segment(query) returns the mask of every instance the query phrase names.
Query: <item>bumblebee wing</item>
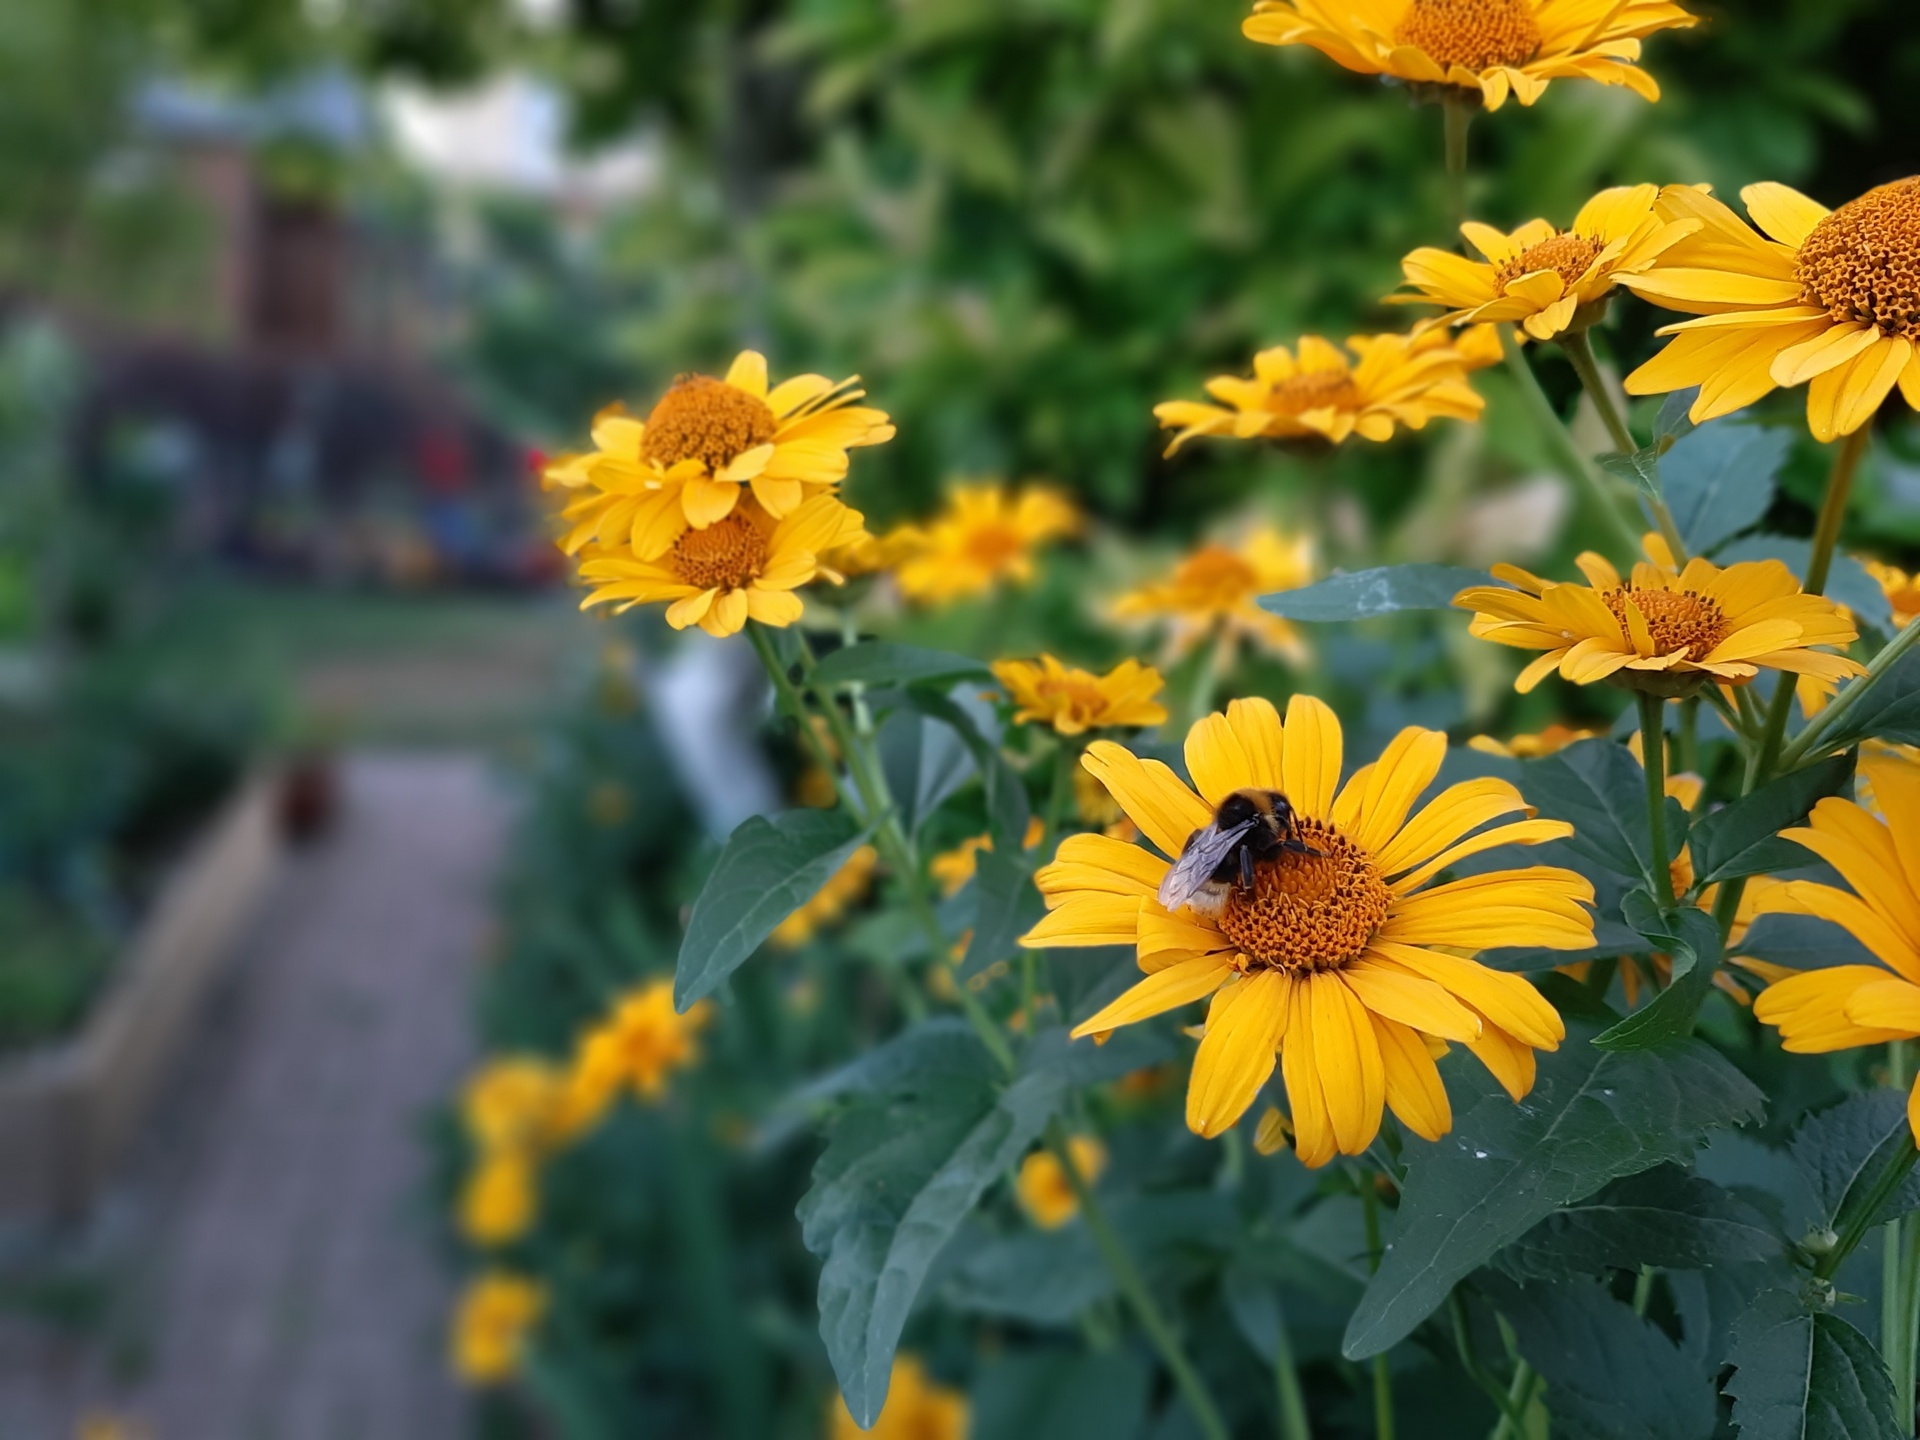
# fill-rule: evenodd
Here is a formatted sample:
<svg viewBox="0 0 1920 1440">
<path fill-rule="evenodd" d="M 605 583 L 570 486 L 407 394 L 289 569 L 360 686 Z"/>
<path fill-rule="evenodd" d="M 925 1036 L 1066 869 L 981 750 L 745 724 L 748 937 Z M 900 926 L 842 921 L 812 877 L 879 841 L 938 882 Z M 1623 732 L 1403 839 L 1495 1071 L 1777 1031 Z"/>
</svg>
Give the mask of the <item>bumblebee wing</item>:
<svg viewBox="0 0 1920 1440">
<path fill-rule="evenodd" d="M 1255 818 L 1225 829 L 1211 824 L 1197 831 L 1190 837 L 1179 858 L 1160 883 L 1156 899 L 1171 913 L 1186 904 L 1208 884 L 1214 871 L 1230 854 L 1236 842 L 1260 822 Z"/>
</svg>

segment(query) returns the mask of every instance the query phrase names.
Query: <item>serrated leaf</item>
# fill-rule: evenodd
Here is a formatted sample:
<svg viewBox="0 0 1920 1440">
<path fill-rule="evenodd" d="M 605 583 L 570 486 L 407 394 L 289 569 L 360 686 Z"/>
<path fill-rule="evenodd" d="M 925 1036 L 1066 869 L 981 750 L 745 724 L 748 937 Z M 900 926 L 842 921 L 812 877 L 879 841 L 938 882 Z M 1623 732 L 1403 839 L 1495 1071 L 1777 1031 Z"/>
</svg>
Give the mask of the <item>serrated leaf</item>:
<svg viewBox="0 0 1920 1440">
<path fill-rule="evenodd" d="M 1715 1430 L 1717 1403 L 1713 1380 L 1658 1328 L 1590 1280 L 1559 1285 L 1489 1284 L 1489 1297 L 1512 1324 L 1520 1353 L 1546 1380 L 1545 1402 L 1558 1440 L 1706 1440 Z"/>
<path fill-rule="evenodd" d="M 1493 583 L 1491 575 L 1482 570 L 1437 564 L 1420 563 L 1380 567 L 1336 575 L 1310 585 L 1261 596 L 1258 603 L 1270 612 L 1295 621 L 1324 622 L 1349 621 L 1408 610 L 1449 609 L 1454 596 L 1467 587 Z"/>
<path fill-rule="evenodd" d="M 1636 1270 L 1643 1264 L 1670 1270 L 1690 1270 L 1764 1260 L 1781 1253 L 1782 1244 L 1759 1212 L 1722 1187 L 1675 1166 L 1662 1166 L 1621 1180 L 1549 1216 L 1497 1255 L 1495 1265 L 1516 1279 L 1562 1280 L 1578 1275 L 1599 1275 L 1610 1269 Z"/>
<path fill-rule="evenodd" d="M 1763 914 L 1754 921 L 1737 947 L 1739 953 L 1799 970 L 1826 968 L 1839 965 L 1879 963 L 1874 955 L 1844 928 L 1815 916 L 1776 914 Z"/>
<path fill-rule="evenodd" d="M 1562 842 L 1575 854 L 1623 876 L 1634 876 L 1653 884 L 1645 772 L 1626 747 L 1611 740 L 1598 738 L 1578 742 L 1554 755 L 1522 763 L 1518 785 L 1525 797 L 1543 817 L 1572 823 L 1575 833 Z M 1668 843 L 1677 848 L 1683 837 L 1670 834 Z"/>
<path fill-rule="evenodd" d="M 1757 523 L 1770 505 L 1776 479 L 1791 443 L 1791 432 L 1724 420 L 1707 423 L 1679 437 L 1659 457 L 1661 484 L 1677 527 L 1692 554 L 1709 552 L 1733 535 Z"/>
<path fill-rule="evenodd" d="M 1854 558 L 1841 552 L 1832 556 L 1825 593 L 1854 612 L 1857 617 L 1883 631 L 1890 628 L 1890 606 L 1884 591 Z M 1713 558 L 1723 566 L 1746 560 L 1780 559 L 1796 577 L 1804 579 L 1811 554 L 1810 540 L 1772 535 L 1753 535 L 1734 542 Z"/>
<path fill-rule="evenodd" d="M 1903 744 L 1920 744 L 1920 649 L 1901 655 L 1873 684 L 1871 688 L 1821 740 L 1826 748 L 1842 748 L 1872 736 Z"/>
<path fill-rule="evenodd" d="M 1670 982 L 1653 1000 L 1594 1038 L 1594 1044 L 1601 1049 L 1626 1050 L 1653 1048 L 1689 1035 L 1720 961 L 1720 930 L 1709 914 L 1693 906 L 1682 906 L 1674 912 L 1661 912 L 1646 892 L 1635 890 L 1623 901 L 1623 913 L 1636 930 L 1671 961 Z"/>
<path fill-rule="evenodd" d="M 967 1434 L 975 1440 L 1113 1440 L 1135 1440 L 1146 1426 L 1150 1369 L 1124 1350 L 1099 1353 L 1053 1351 L 1006 1354 L 984 1368 L 974 1390 L 972 1419 Z"/>
<path fill-rule="evenodd" d="M 995 1065 L 976 1041 L 970 1053 L 946 1043 L 933 1052 L 939 1062 L 894 1075 L 884 1089 L 860 1093 L 828 1126 L 828 1145 L 816 1164 L 811 1187 L 797 1209 L 804 1244 L 824 1261 L 819 1284 L 820 1332 L 851 1414 L 862 1427 L 871 1427 L 884 1404 L 895 1350 L 916 1297 L 933 1261 L 989 1185 L 1025 1153 L 1063 1101 L 1067 1086 L 1056 1071 L 1026 1073 L 1003 1091 L 995 1085 Z"/>
<path fill-rule="evenodd" d="M 1610 1181 L 1663 1163 L 1687 1161 L 1709 1129 L 1758 1119 L 1764 1098 L 1729 1062 L 1701 1043 L 1686 1039 L 1663 1051 L 1606 1052 L 1591 1047 L 1592 1022 L 1579 1022 L 1558 1051 L 1540 1055 L 1536 1088 L 1517 1106 L 1502 1093 L 1490 1094 L 1457 1119 L 1454 1132 L 1432 1146 L 1409 1146 L 1409 1172 L 1402 1188 L 1401 1227 L 1347 1327 L 1344 1351 L 1352 1359 L 1379 1353 L 1406 1336 L 1446 1298 L 1454 1284 L 1562 1205 L 1589 1196 Z"/>
<path fill-rule="evenodd" d="M 811 675 L 812 684 L 827 686 L 850 684 L 891 685 L 948 684 L 959 679 L 992 677 L 988 665 L 971 657 L 887 641 L 872 640 L 853 645 L 824 656 Z"/>
<path fill-rule="evenodd" d="M 1816 1222 L 1825 1227 L 1838 1230 L 1843 1217 L 1851 1217 L 1894 1165 L 1903 1163 L 1913 1144 L 1906 1109 L 1906 1095 L 1898 1090 L 1878 1089 L 1857 1094 L 1809 1117 L 1794 1134 L 1789 1153 L 1806 1178 L 1816 1200 Z M 1877 1224 L 1920 1207 L 1920 1173 L 1910 1168 L 1896 1189 L 1876 1209 L 1870 1223 Z"/>
<path fill-rule="evenodd" d="M 717 988 L 761 945 L 782 920 L 817 893 L 871 834 L 840 811 L 796 810 L 772 818 L 752 816 L 733 831 L 694 904 L 677 958 L 674 994 L 676 1007 L 682 1011 Z"/>
<path fill-rule="evenodd" d="M 1780 838 L 1779 831 L 1800 824 L 1817 801 L 1840 792 L 1854 774 L 1855 758 L 1849 754 L 1830 758 L 1784 776 L 1696 822 L 1689 836 L 1689 848 L 1699 882 L 1704 885 L 1736 877 L 1807 865 L 1810 853 L 1795 843 Z"/>
<path fill-rule="evenodd" d="M 1812 1314 L 1799 1297 L 1785 1290 L 1771 1290 L 1758 1297 L 1735 1325 L 1731 1360 L 1736 1370 L 1723 1389 L 1734 1400 L 1732 1417 L 1742 1440 L 1897 1440 L 1911 1433 L 1897 1422 L 1893 1388 L 1882 1359 L 1863 1334 L 1833 1314 Z"/>
</svg>

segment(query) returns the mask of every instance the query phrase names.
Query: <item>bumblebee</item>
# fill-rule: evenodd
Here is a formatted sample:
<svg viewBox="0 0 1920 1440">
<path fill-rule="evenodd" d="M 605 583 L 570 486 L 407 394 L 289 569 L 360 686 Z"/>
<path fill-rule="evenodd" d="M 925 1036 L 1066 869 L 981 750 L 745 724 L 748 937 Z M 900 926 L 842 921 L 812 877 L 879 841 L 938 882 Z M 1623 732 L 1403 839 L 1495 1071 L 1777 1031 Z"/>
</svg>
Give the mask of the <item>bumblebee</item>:
<svg viewBox="0 0 1920 1440">
<path fill-rule="evenodd" d="M 1277 860 L 1283 853 L 1322 854 L 1299 838 L 1296 817 L 1286 795 L 1269 790 L 1250 788 L 1233 791 L 1221 801 L 1210 824 L 1195 830 L 1186 840 L 1179 858 L 1160 883 L 1157 899 L 1171 913 L 1190 903 L 1203 910 L 1216 910 L 1235 884 L 1250 891 L 1255 883 L 1257 864 Z"/>
</svg>

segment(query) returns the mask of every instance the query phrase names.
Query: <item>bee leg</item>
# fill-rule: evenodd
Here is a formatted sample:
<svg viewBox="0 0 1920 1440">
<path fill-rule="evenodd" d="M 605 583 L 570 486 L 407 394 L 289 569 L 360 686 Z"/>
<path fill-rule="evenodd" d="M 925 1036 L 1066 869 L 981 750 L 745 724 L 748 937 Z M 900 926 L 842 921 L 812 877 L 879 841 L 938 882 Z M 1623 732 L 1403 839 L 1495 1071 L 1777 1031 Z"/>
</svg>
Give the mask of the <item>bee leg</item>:
<svg viewBox="0 0 1920 1440">
<path fill-rule="evenodd" d="M 1284 851 L 1311 856 L 1324 858 L 1327 853 L 1309 845 L 1297 838 L 1291 837 L 1282 842 L 1281 847 Z"/>
<path fill-rule="evenodd" d="M 1255 883 L 1255 873 L 1254 858 L 1250 848 L 1243 846 L 1239 852 L 1239 866 L 1240 884 L 1244 890 L 1253 891 Z"/>
</svg>

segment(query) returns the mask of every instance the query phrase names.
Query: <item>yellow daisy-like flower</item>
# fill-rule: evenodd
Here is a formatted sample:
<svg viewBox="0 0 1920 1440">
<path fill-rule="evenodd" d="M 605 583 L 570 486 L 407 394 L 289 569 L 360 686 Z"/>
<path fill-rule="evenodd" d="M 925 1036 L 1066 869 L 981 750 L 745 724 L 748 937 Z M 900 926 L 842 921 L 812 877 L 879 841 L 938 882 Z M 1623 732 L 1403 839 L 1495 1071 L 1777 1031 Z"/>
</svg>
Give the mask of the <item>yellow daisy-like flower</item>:
<svg viewBox="0 0 1920 1440">
<path fill-rule="evenodd" d="M 468 1177 L 460 1196 L 459 1217 L 462 1232 L 475 1246 L 490 1247 L 509 1244 L 524 1235 L 533 1224 L 537 1208 L 537 1192 L 534 1166 L 526 1151 L 511 1149 L 487 1154 Z"/>
<path fill-rule="evenodd" d="M 547 1304 L 544 1286 L 521 1275 L 489 1270 L 470 1283 L 458 1306 L 451 1333 L 450 1356 L 455 1373 L 470 1384 L 485 1386 L 500 1383 L 516 1373 L 527 1337 Z"/>
<path fill-rule="evenodd" d="M 796 590 L 818 578 L 839 579 L 820 557 L 864 534 L 862 516 L 829 495 L 816 495 L 776 520 L 751 497 L 705 528 L 683 530 L 664 555 L 645 561 L 619 549 L 595 545 L 583 552 L 578 572 L 592 588 L 581 608 L 610 602 L 619 613 L 641 604 L 667 603 L 666 620 L 676 630 L 696 625 L 718 638 L 735 634 L 751 619 L 770 626 L 785 627 L 799 619 L 804 609 Z"/>
<path fill-rule="evenodd" d="M 1920 855 L 1920 767 L 1876 755 L 1861 758 L 1861 773 L 1870 780 L 1881 815 L 1838 797 L 1823 798 L 1814 808 L 1806 826 L 1781 832 L 1837 869 L 1850 890 L 1806 880 L 1785 880 L 1767 891 L 1761 912 L 1812 915 L 1840 925 L 1864 945 L 1882 965 L 1849 964 L 1792 974 L 1768 986 L 1754 1001 L 1755 1018 L 1779 1028 L 1784 1050 L 1799 1053 L 1822 1053 L 1920 1036 L 1920 895 L 1913 856 Z M 1907 1105 L 1910 1123 L 1920 1141 L 1920 1083 Z"/>
<path fill-rule="evenodd" d="M 1256 42 L 1274 45 L 1308 44 L 1349 70 L 1421 84 L 1454 87 L 1496 111 L 1511 93 L 1524 106 L 1536 102 L 1552 80 L 1577 77 L 1630 88 L 1650 101 L 1660 98 L 1656 81 L 1637 66 L 1643 37 L 1665 29 L 1691 27 L 1698 18 L 1663 0 L 1257 0 L 1254 14 L 1243 22 L 1243 34 Z"/>
<path fill-rule="evenodd" d="M 1205 544 L 1184 557 L 1166 578 L 1118 596 L 1111 608 L 1116 619 L 1169 621 L 1168 652 L 1176 658 L 1217 635 L 1253 642 L 1298 664 L 1306 658 L 1305 648 L 1291 623 L 1259 607 L 1260 595 L 1302 587 L 1314 578 L 1314 548 L 1310 536 L 1290 536 L 1269 525 L 1254 529 L 1236 549 L 1220 543 Z"/>
<path fill-rule="evenodd" d="M 536 1152 L 550 1146 L 556 1138 L 556 1121 L 564 1102 L 567 1078 L 561 1068 L 542 1058 L 534 1055 L 508 1055 L 491 1059 L 467 1081 L 461 1100 L 461 1115 L 468 1134 L 476 1147 L 484 1152 L 515 1151 Z"/>
<path fill-rule="evenodd" d="M 929 873 L 939 886 L 943 896 L 949 898 L 960 890 L 977 872 L 979 851 L 994 849 L 991 834 L 981 834 L 967 839 L 951 849 L 937 853 L 928 862 Z M 1038 845 L 1045 832 L 1045 822 L 1038 816 L 1031 816 L 1023 836 L 1023 848 L 1031 849 Z"/>
<path fill-rule="evenodd" d="M 949 495 L 946 508 L 925 526 L 903 526 L 889 533 L 881 543 L 885 552 L 896 558 L 896 579 L 904 596 L 923 603 L 942 604 L 986 594 L 1003 583 L 1025 584 L 1034 576 L 1034 553 L 1047 543 L 1079 532 L 1081 515 L 1065 496 L 1048 487 L 1031 487 L 1015 493 L 999 483 L 958 484 Z"/>
<path fill-rule="evenodd" d="M 1062 1227 L 1077 1215 L 1081 1204 L 1065 1169 L 1051 1149 L 1039 1149 L 1026 1156 L 1014 1181 L 1017 1201 L 1037 1228 L 1049 1230 Z M 1069 1161 L 1083 1184 L 1093 1186 L 1109 1160 L 1105 1145 L 1094 1136 L 1077 1134 L 1069 1137 L 1066 1144 Z"/>
<path fill-rule="evenodd" d="M 1888 600 L 1891 613 L 1891 624 L 1895 630 L 1903 629 L 1920 614 L 1920 577 L 1893 566 L 1863 556 L 1856 559 L 1881 588 Z"/>
<path fill-rule="evenodd" d="M 1676 696 L 1707 680 L 1724 685 L 1744 685 L 1763 668 L 1809 675 L 1830 683 L 1865 672 L 1854 660 L 1816 647 L 1845 647 L 1858 635 L 1843 608 L 1824 597 L 1806 595 L 1787 566 L 1775 559 L 1737 563 L 1724 569 L 1698 556 L 1678 570 L 1663 539 L 1650 533 L 1643 541 L 1648 557 L 1624 580 L 1606 558 L 1588 551 L 1576 558 L 1587 584 L 1546 581 L 1514 566 L 1497 565 L 1492 572 L 1504 585 L 1471 587 L 1455 597 L 1453 604 L 1475 612 L 1469 633 L 1496 643 L 1545 652 L 1523 670 L 1514 687 L 1524 694 L 1554 670 L 1576 685 L 1611 679 L 1627 687 Z"/>
<path fill-rule="evenodd" d="M 782 948 L 797 948 L 834 923 L 867 895 L 878 864 L 878 852 L 873 846 L 862 846 L 830 877 L 816 894 L 779 924 L 768 938 Z"/>
<path fill-rule="evenodd" d="M 569 1083 L 567 1115 L 570 1130 L 576 1132 L 593 1124 L 625 1088 L 644 1102 L 657 1103 L 664 1098 L 671 1074 L 698 1061 L 698 1034 L 711 1020 L 712 1004 L 702 999 L 682 1015 L 674 1010 L 672 978 L 662 976 L 626 993 L 605 1020 L 588 1030 L 579 1042 Z"/>
<path fill-rule="evenodd" d="M 1489 754 L 1510 758 L 1527 759 L 1538 758 L 1553 754 L 1579 741 L 1604 735 L 1606 730 L 1575 728 L 1556 722 L 1538 732 L 1517 734 L 1503 742 L 1485 734 L 1468 739 L 1469 748 Z"/>
<path fill-rule="evenodd" d="M 1468 856 L 1502 845 L 1539 843 L 1572 833 L 1564 822 L 1527 818 L 1481 828 L 1529 807 L 1513 785 L 1493 777 L 1456 783 L 1413 812 L 1447 754 L 1444 734 L 1410 726 L 1340 787 L 1343 739 L 1338 720 L 1322 701 L 1296 694 L 1284 720 L 1266 700 L 1238 700 L 1192 726 L 1184 751 L 1198 794 L 1164 765 L 1097 740 L 1084 759 L 1161 854 L 1096 835 L 1071 836 L 1036 879 L 1051 911 L 1021 942 L 1032 947 L 1132 944 L 1148 977 L 1074 1029 L 1074 1037 L 1097 1035 L 1212 996 L 1188 1091 L 1187 1122 L 1197 1134 L 1216 1137 L 1242 1117 L 1274 1070 L 1278 1051 L 1300 1158 L 1311 1167 L 1366 1149 L 1387 1105 L 1416 1134 L 1434 1140 L 1451 1128 L 1451 1111 L 1427 1039 L 1465 1043 L 1517 1100 L 1534 1082 L 1536 1049 L 1555 1049 L 1566 1032 L 1558 1014 L 1523 976 L 1486 969 L 1468 956 L 1484 948 L 1519 945 L 1578 950 L 1593 944 L 1592 886 L 1573 871 L 1546 866 L 1489 872 L 1435 885 L 1435 875 Z M 1277 791 L 1289 798 L 1309 854 L 1287 853 L 1261 867 L 1251 891 L 1234 886 L 1221 903 L 1165 911 L 1156 894 L 1173 858 L 1228 794 L 1245 786 Z"/>
<path fill-rule="evenodd" d="M 1388 297 L 1396 303 L 1438 304 L 1448 311 L 1439 321 L 1454 324 L 1516 323 L 1537 340 L 1547 340 L 1571 327 L 1630 277 L 1651 267 L 1659 257 L 1698 228 L 1697 221 L 1666 219 L 1654 210 L 1659 188 L 1650 184 L 1604 190 L 1584 204 L 1570 229 L 1563 231 L 1538 218 L 1508 234 L 1475 221 L 1461 225 L 1461 233 L 1485 259 L 1478 261 L 1435 247 L 1420 247 L 1406 256 L 1401 264 L 1409 291 Z"/>
<path fill-rule="evenodd" d="M 1051 654 L 1043 654 L 1037 662 L 1006 660 L 993 663 L 992 670 L 1016 705 L 1015 722 L 1049 724 L 1060 734 L 1074 736 L 1095 728 L 1142 727 L 1162 724 L 1168 713 L 1156 698 L 1165 685 L 1161 673 L 1130 658 L 1102 677 L 1084 669 L 1066 667 Z"/>
<path fill-rule="evenodd" d="M 1920 176 L 1877 187 L 1832 211 L 1782 184 L 1749 185 L 1740 193 L 1757 230 L 1700 187 L 1670 186 L 1662 191 L 1658 209 L 1672 219 L 1699 221 L 1695 234 L 1665 252 L 1657 266 L 1624 282 L 1652 303 L 1699 317 L 1661 329 L 1673 342 L 1624 381 L 1629 394 L 1652 394 L 1701 386 L 1689 414 L 1697 422 L 1732 412 L 1779 388 L 1808 384 L 1808 424 L 1821 442 L 1859 430 L 1898 384 L 1910 407 L 1920 404 Z"/>
<path fill-rule="evenodd" d="M 1255 354 L 1252 378 L 1216 376 L 1205 387 L 1220 404 L 1174 399 L 1155 406 L 1154 414 L 1163 428 L 1177 431 L 1164 453 L 1170 456 L 1194 436 L 1208 435 L 1283 440 L 1314 438 L 1338 444 L 1355 434 L 1372 441 L 1387 441 L 1398 424 L 1419 431 L 1435 416 L 1477 421 L 1485 403 L 1467 384 L 1466 374 L 1485 358 L 1485 341 L 1477 337 L 1471 354 L 1452 342 L 1444 330 L 1433 328 L 1413 335 L 1387 334 L 1349 337 L 1346 352 L 1319 336 L 1302 336 L 1294 350 L 1280 345 Z M 1499 358 L 1499 338 L 1492 336 L 1492 358 Z"/>
<path fill-rule="evenodd" d="M 642 422 L 615 404 L 594 418 L 592 452 L 559 457 L 542 471 L 546 484 L 577 492 L 561 514 L 571 524 L 560 545 L 570 555 L 592 542 L 649 561 L 666 554 L 687 528 L 703 529 L 731 515 L 748 490 L 768 516 L 788 516 L 808 498 L 835 489 L 848 473 L 848 449 L 882 443 L 896 433 L 884 412 L 854 403 L 864 396 L 855 377 L 836 384 L 819 375 L 801 375 L 769 389 L 766 360 L 750 350 L 737 357 L 723 380 L 696 374 L 679 377 Z"/>
<path fill-rule="evenodd" d="M 886 1402 L 872 1429 L 861 1430 L 840 1396 L 836 1394 L 830 1406 L 829 1426 L 832 1440 L 966 1440 L 970 1419 L 970 1406 L 964 1393 L 933 1380 L 918 1357 L 899 1353 L 893 1362 Z"/>
</svg>

